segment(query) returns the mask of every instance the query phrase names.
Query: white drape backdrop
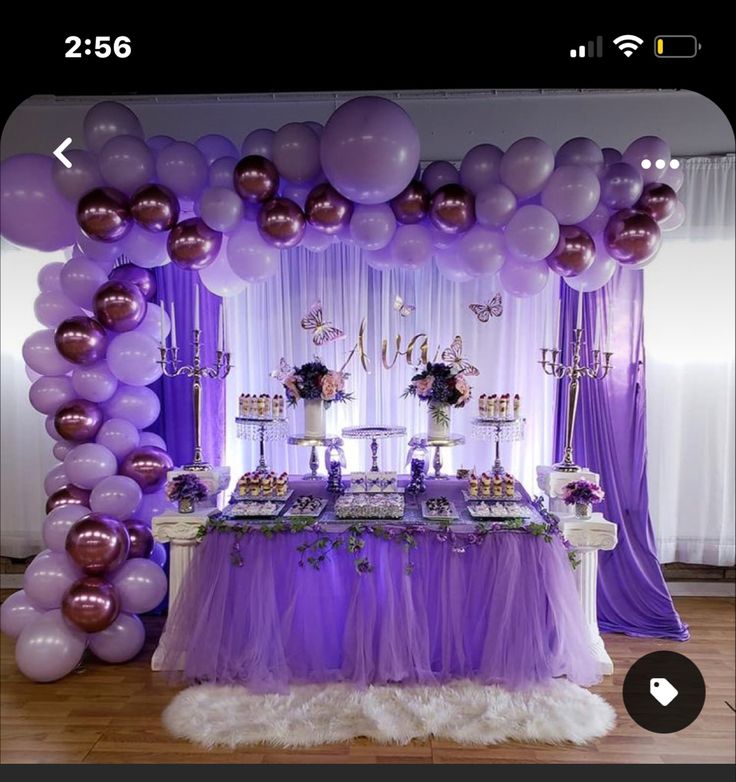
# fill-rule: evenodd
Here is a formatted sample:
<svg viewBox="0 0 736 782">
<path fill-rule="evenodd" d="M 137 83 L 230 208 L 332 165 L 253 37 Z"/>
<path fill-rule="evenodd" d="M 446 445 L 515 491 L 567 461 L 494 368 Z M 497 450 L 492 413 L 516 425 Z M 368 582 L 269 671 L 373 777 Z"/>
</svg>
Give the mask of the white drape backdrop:
<svg viewBox="0 0 736 782">
<path fill-rule="evenodd" d="M 228 421 L 234 420 L 239 393 L 280 393 L 280 385 L 268 376 L 283 355 L 290 364 L 301 364 L 317 353 L 330 368 L 339 368 L 355 343 L 361 319 L 367 318 L 366 349 L 372 363 L 372 374 L 365 374 L 356 356 L 347 368 L 351 373 L 349 387 L 357 399 L 349 404 L 333 404 L 327 414 L 328 432 L 339 435 L 344 426 L 373 423 L 405 425 L 409 435 L 427 430 L 426 406 L 400 397 L 413 372 L 402 357 L 390 371 L 381 366 L 381 339 L 389 340 L 389 355 L 393 355 L 394 337 L 402 335 L 402 350 L 414 334 L 424 331 L 430 338 L 430 359 L 438 346 L 445 348 L 456 334 L 463 337 L 463 354 L 480 369 L 480 377 L 471 379 L 476 400 L 480 393 L 520 393 L 527 422 L 526 443 L 502 446 L 507 467 L 533 491 L 535 466 L 551 458 L 555 381 L 545 377 L 536 362 L 547 318 L 550 324 L 559 290 L 556 278 L 540 296 L 525 301 L 504 295 L 504 314 L 483 325 L 468 309 L 469 303 L 484 302 L 499 289 L 496 279 L 451 284 L 440 276 L 433 263 L 419 272 L 378 272 L 369 268 L 356 248 L 336 245 L 320 256 L 298 249 L 283 253 L 280 273 L 266 284 L 252 286 L 228 305 L 228 320 L 236 368 L 228 377 Z M 477 409 L 475 399 L 466 408 L 452 411 L 452 431 L 467 435 L 467 445 L 443 451 L 447 471 L 462 466 L 485 470 L 492 464 L 490 444 L 470 440 L 470 422 Z M 316 298 L 322 299 L 324 316 L 347 333 L 346 339 L 317 350 L 299 322 Z M 276 470 L 307 471 L 308 449 L 279 444 L 267 446 L 267 454 Z M 235 474 L 254 466 L 256 445 L 236 439 L 233 425 L 228 427 L 227 460 Z M 407 452 L 407 436 L 381 445 L 381 466 L 401 472 Z M 369 467 L 367 443 L 345 441 L 348 471 Z M 396 293 L 417 308 L 411 316 L 403 317 L 392 307 Z M 288 413 L 291 433 L 302 427 L 300 407 Z"/>
<path fill-rule="evenodd" d="M 735 503 L 734 478 L 736 467 L 734 436 L 734 334 L 735 292 L 734 193 L 735 189 L 734 156 L 715 158 L 694 158 L 684 162 L 685 181 L 680 194 L 688 211 L 687 223 L 674 234 L 667 234 L 657 260 L 646 270 L 644 304 L 645 344 L 647 353 L 649 481 L 650 507 L 660 560 L 725 565 L 734 564 Z"/>
</svg>

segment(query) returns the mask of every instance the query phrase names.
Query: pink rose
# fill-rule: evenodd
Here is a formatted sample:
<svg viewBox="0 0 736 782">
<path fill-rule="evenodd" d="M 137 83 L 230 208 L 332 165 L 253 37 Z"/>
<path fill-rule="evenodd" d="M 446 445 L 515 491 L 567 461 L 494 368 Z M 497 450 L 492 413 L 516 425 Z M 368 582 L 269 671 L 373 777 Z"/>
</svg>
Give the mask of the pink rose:
<svg viewBox="0 0 736 782">
<path fill-rule="evenodd" d="M 336 371 L 331 371 L 327 374 L 334 379 L 335 384 L 338 391 L 343 391 L 345 386 L 345 378 L 344 373 Z"/>
<path fill-rule="evenodd" d="M 296 376 L 292 374 L 288 376 L 283 380 L 283 384 L 293 396 L 296 400 L 300 398 L 300 394 L 298 389 Z"/>
<path fill-rule="evenodd" d="M 430 376 L 413 381 L 415 386 L 417 396 L 422 399 L 427 399 L 431 396 L 431 392 L 434 381 L 434 377 L 430 375 Z"/>
<path fill-rule="evenodd" d="M 337 384 L 332 372 L 328 372 L 321 380 L 321 395 L 323 400 L 328 401 L 334 400 L 338 390 Z"/>
<path fill-rule="evenodd" d="M 470 399 L 471 393 L 471 389 L 463 375 L 455 375 L 455 385 L 456 389 L 460 395 L 460 399 L 458 400 L 457 405 L 463 405 Z"/>
</svg>

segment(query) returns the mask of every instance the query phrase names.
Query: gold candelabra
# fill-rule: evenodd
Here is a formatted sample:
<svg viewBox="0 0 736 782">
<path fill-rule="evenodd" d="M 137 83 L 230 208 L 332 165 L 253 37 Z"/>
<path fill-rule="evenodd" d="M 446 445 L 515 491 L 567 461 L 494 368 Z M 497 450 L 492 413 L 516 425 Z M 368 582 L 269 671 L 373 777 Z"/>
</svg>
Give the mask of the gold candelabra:
<svg viewBox="0 0 736 782">
<path fill-rule="evenodd" d="M 554 348 L 541 348 L 542 356 L 540 363 L 544 372 L 558 380 L 569 378 L 567 403 L 566 436 L 563 460 L 553 465 L 554 469 L 565 472 L 579 472 L 582 468 L 575 463 L 573 455 L 573 437 L 580 391 L 580 379 L 601 380 L 607 376 L 611 368 L 610 360 L 612 352 L 592 349 L 592 362 L 589 366 L 581 364 L 581 355 L 583 344 L 583 328 L 579 326 L 573 329 L 572 360 L 570 364 L 561 364 L 561 350 Z M 551 358 L 547 358 L 547 353 L 551 354 Z"/>
<path fill-rule="evenodd" d="M 193 330 L 193 352 L 192 365 L 180 365 L 178 357 L 179 348 L 175 345 L 168 347 L 162 341 L 159 346 L 161 357 L 159 362 L 166 377 L 174 377 L 183 376 L 192 378 L 193 382 L 194 457 L 191 464 L 184 465 L 182 469 L 191 470 L 209 470 L 212 466 L 205 462 L 203 458 L 201 442 L 201 408 L 202 378 L 224 380 L 232 368 L 229 351 L 217 348 L 215 365 L 202 366 L 201 359 L 201 340 L 202 332 L 196 326 Z"/>
</svg>

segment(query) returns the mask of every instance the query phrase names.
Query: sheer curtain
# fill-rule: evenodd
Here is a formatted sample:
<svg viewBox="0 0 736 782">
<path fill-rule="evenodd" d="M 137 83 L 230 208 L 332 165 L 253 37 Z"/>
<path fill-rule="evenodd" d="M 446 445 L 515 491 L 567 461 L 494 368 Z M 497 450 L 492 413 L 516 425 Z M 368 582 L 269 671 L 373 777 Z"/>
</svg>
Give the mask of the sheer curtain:
<svg viewBox="0 0 736 782">
<path fill-rule="evenodd" d="M 556 278 L 540 296 L 522 300 L 504 295 L 504 315 L 481 324 L 468 308 L 469 303 L 484 302 L 500 288 L 494 278 L 454 284 L 442 278 L 433 263 L 418 272 L 371 270 L 356 248 L 336 244 L 319 256 L 298 248 L 282 255 L 280 273 L 264 284 L 252 286 L 234 300 L 228 300 L 228 321 L 236 367 L 227 380 L 227 462 L 237 474 L 255 465 L 256 445 L 236 439 L 234 424 L 239 393 L 280 393 L 280 385 L 268 375 L 284 356 L 290 364 L 301 364 L 317 353 L 329 367 L 340 368 L 355 343 L 360 322 L 366 317 L 366 351 L 371 361 L 371 374 L 365 374 L 356 356 L 349 362 L 349 387 L 356 397 L 350 404 L 334 404 L 327 413 L 327 432 L 339 435 L 344 426 L 373 423 L 406 425 L 407 437 L 381 443 L 381 466 L 400 472 L 404 467 L 409 435 L 427 430 L 426 406 L 400 397 L 413 372 L 401 356 L 390 371 L 381 365 L 381 341 L 387 339 L 390 363 L 397 334 L 402 336 L 402 351 L 412 336 L 422 331 L 429 336 L 430 359 L 438 347 L 447 347 L 455 334 L 463 337 L 463 353 L 480 371 L 480 377 L 472 379 L 474 398 L 466 408 L 452 411 L 452 431 L 466 435 L 467 445 L 443 451 L 444 466 L 449 472 L 463 466 L 487 470 L 492 464 L 491 444 L 471 440 L 470 421 L 477 413 L 477 396 L 482 393 L 520 393 L 527 423 L 525 443 L 502 445 L 506 467 L 532 490 L 535 478 L 535 466 L 551 458 L 554 381 L 544 376 L 536 361 L 547 321 L 551 321 L 559 292 Z M 346 332 L 346 338 L 319 350 L 313 345 L 309 333 L 300 327 L 300 320 L 317 297 L 322 301 L 324 316 Z M 297 473 L 307 471 L 308 449 L 280 444 L 267 445 L 267 455 L 275 469 Z M 348 470 L 365 469 L 369 464 L 367 443 L 345 440 Z M 397 293 L 417 309 L 404 318 L 392 306 Z M 302 426 L 300 407 L 287 412 L 291 433 Z"/>
<path fill-rule="evenodd" d="M 734 313 L 734 259 L 734 156 L 684 160 L 684 184 L 680 194 L 688 211 L 687 223 L 674 234 L 668 234 L 657 259 L 645 272 L 644 314 L 648 388 L 648 431 L 650 506 L 660 560 L 723 565 L 734 564 L 734 474 L 736 467 L 734 437 Z"/>
</svg>

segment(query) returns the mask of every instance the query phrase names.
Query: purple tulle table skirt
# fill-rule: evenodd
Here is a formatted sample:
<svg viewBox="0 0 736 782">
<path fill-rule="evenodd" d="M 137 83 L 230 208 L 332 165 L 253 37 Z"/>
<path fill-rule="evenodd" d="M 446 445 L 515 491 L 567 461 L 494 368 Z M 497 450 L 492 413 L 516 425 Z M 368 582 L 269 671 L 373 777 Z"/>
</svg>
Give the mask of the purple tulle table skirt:
<svg viewBox="0 0 736 782">
<path fill-rule="evenodd" d="M 480 544 L 458 547 L 425 534 L 413 550 L 391 541 L 366 535 L 364 552 L 374 570 L 358 574 L 354 556 L 343 548 L 332 551 L 320 570 L 299 566 L 298 544 L 316 539 L 313 531 L 267 536 L 247 534 L 239 542 L 242 566 L 231 564 L 233 534 L 209 533 L 201 543 L 167 622 L 166 651 L 169 667 L 183 658 L 185 678 L 195 681 L 240 683 L 257 692 L 285 691 L 291 683 L 351 682 L 357 686 L 391 683 L 438 683 L 460 677 L 522 689 L 562 675 L 584 687 L 599 680 L 567 552 L 558 539 L 548 542 L 528 534 L 506 531 L 488 535 Z"/>
</svg>

